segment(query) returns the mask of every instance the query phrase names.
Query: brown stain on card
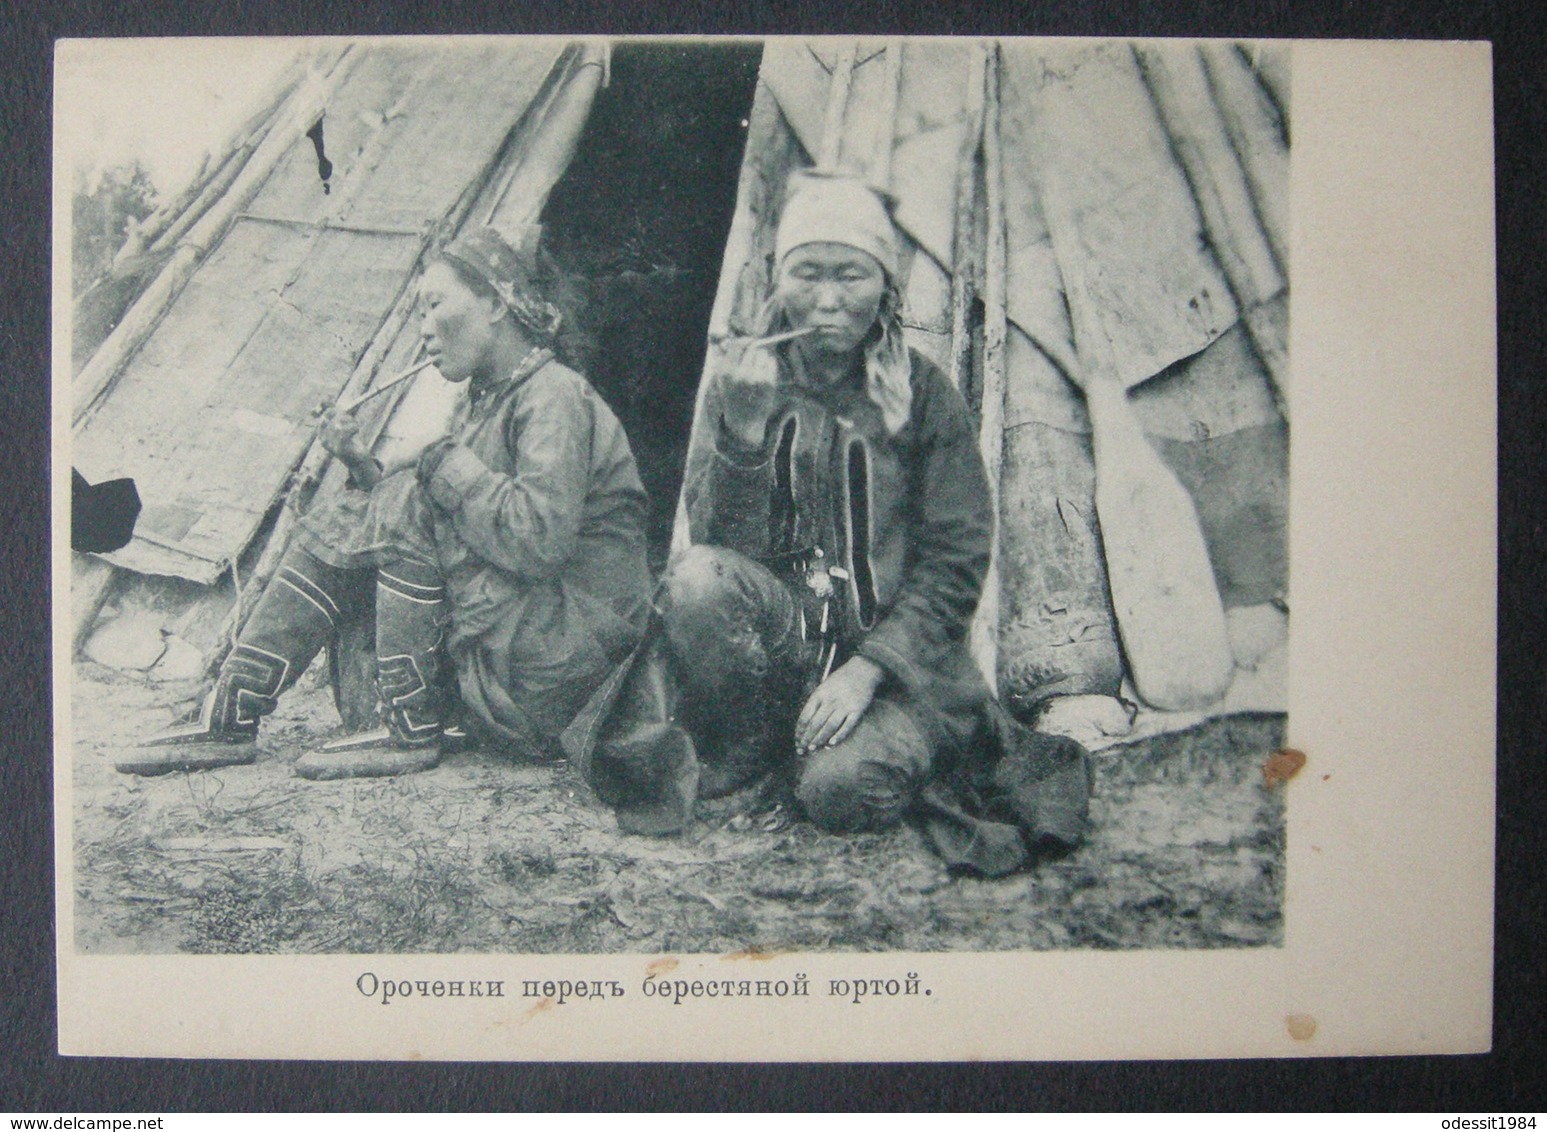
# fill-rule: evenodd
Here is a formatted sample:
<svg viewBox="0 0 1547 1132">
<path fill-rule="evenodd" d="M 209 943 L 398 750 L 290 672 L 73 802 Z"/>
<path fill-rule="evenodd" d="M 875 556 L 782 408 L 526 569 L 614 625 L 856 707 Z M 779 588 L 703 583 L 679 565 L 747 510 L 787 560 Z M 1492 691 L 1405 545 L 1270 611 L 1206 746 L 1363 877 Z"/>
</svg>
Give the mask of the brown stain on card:
<svg viewBox="0 0 1547 1132">
<path fill-rule="evenodd" d="M 555 1002 L 552 997 L 545 997 L 526 1011 L 524 1013 L 524 1018 L 529 1019 L 554 1008 Z"/>
<path fill-rule="evenodd" d="M 766 949 L 753 946 L 736 952 L 729 953 L 721 957 L 721 961 L 738 961 L 742 960 L 761 961 L 766 961 L 780 956 L 794 953 L 794 949 L 788 949 L 772 948 Z"/>
<path fill-rule="evenodd" d="M 1315 1034 L 1317 1030 L 1317 1022 L 1313 1015 L 1299 1013 L 1287 1015 L 1285 1020 L 1286 1028 L 1291 1038 L 1297 1041 L 1309 1041 Z"/>
<path fill-rule="evenodd" d="M 671 957 L 663 957 L 648 964 L 645 970 L 647 978 L 667 973 L 676 969 L 681 964 L 679 959 Z"/>
<path fill-rule="evenodd" d="M 1304 752 L 1293 748 L 1284 748 L 1269 755 L 1262 767 L 1265 785 L 1270 788 L 1281 782 L 1286 782 L 1295 776 L 1304 766 L 1307 760 Z"/>
</svg>

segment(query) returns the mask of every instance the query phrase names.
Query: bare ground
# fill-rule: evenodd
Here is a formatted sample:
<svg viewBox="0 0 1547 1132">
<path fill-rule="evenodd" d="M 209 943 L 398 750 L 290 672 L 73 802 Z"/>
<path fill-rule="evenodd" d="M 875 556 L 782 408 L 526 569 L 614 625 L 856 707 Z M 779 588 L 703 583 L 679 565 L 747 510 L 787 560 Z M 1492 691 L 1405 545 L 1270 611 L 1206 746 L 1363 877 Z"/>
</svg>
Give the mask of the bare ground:
<svg viewBox="0 0 1547 1132">
<path fill-rule="evenodd" d="M 570 767 L 525 766 L 488 754 L 454 755 L 429 774 L 318 784 L 293 777 L 290 763 L 339 727 L 328 690 L 309 675 L 266 724 L 255 765 L 142 780 L 115 772 L 112 760 L 139 736 L 165 725 L 194 692 L 82 662 L 73 688 L 77 947 L 84 952 L 433 952 L 576 953 L 730 952 L 749 948 L 924 951 L 1078 948 L 1242 947 L 1281 944 L 1284 822 L 1282 788 L 1265 787 L 1261 763 L 1283 743 L 1281 715 L 1234 716 L 1097 755 L 1092 837 L 1078 852 L 997 882 L 949 875 L 912 827 L 875 835 L 831 837 L 802 822 L 768 822 L 719 805 L 679 838 L 622 836 Z"/>
</svg>

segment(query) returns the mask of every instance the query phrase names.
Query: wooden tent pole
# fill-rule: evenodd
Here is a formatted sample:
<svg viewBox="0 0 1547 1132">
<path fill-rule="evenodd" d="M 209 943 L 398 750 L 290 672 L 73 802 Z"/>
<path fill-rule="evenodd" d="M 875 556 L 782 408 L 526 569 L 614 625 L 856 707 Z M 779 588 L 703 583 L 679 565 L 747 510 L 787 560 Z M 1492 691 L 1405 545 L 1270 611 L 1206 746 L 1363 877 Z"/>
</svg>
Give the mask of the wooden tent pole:
<svg viewBox="0 0 1547 1132">
<path fill-rule="evenodd" d="M 895 144 L 896 124 L 900 95 L 904 42 L 900 39 L 894 38 L 887 41 L 885 48 L 885 72 L 883 78 L 883 102 L 878 115 L 878 131 L 877 142 L 871 165 L 870 178 L 874 186 L 884 191 L 891 188 L 891 171 Z"/>
<path fill-rule="evenodd" d="M 727 236 L 719 283 L 710 319 L 708 337 L 713 341 L 731 336 L 738 288 L 743 270 L 752 257 L 759 215 L 747 202 L 757 199 L 776 209 L 778 203 L 750 159 L 744 158 L 737 185 L 736 207 Z M 763 86 L 753 101 L 747 132 L 746 154 L 757 152 L 754 147 L 769 145 L 777 130 L 788 132 L 788 126 L 784 124 L 775 99 L 767 96 L 767 88 Z M 703 407 L 702 401 L 705 385 L 701 381 L 694 416 L 695 421 Z"/>
<path fill-rule="evenodd" d="M 1252 71 L 1237 45 L 1205 44 L 1200 49 L 1214 103 L 1224 120 L 1235 155 L 1245 175 L 1266 238 L 1281 272 L 1287 269 L 1289 158 L 1285 127 L 1259 75 Z"/>
<path fill-rule="evenodd" d="M 133 234 L 113 260 L 112 274 L 123 275 L 133 271 L 137 263 L 149 265 L 162 261 L 173 252 L 182 237 L 229 187 L 249 159 L 259 137 L 253 147 L 245 147 L 229 155 L 208 171 L 208 175 L 190 187 L 194 192 L 183 202 L 176 215 L 168 218 L 148 242 L 140 243 L 140 233 Z"/>
<path fill-rule="evenodd" d="M 986 123 L 986 86 L 987 64 L 985 49 L 979 47 L 974 51 L 969 70 L 966 107 L 967 125 L 958 155 L 950 291 L 952 342 L 950 376 L 957 389 L 970 398 L 968 379 L 971 371 L 973 348 L 970 320 L 977 252 L 974 239 L 976 222 L 977 156 L 984 146 Z"/>
<path fill-rule="evenodd" d="M 251 145 L 243 147 L 231 155 L 214 171 L 214 175 L 203 186 L 198 196 L 163 232 L 146 250 L 151 256 L 171 254 L 187 233 L 222 197 L 235 181 L 269 131 L 265 129 L 254 136 Z"/>
<path fill-rule="evenodd" d="M 105 560 L 86 553 L 72 552 L 70 593 L 72 624 L 70 656 L 74 657 L 80 651 L 97 619 L 120 579 L 122 573 Z"/>
<path fill-rule="evenodd" d="M 520 151 L 499 183 L 487 208 L 480 209 L 483 223 L 494 226 L 513 239 L 536 223 L 553 187 L 569 167 L 596 98 L 608 75 L 611 47 L 605 42 L 588 41 L 578 46 L 571 61 L 541 103 L 527 113 L 533 123 L 522 134 Z"/>
<path fill-rule="evenodd" d="M 999 685 L 997 672 L 1000 607 L 999 527 L 1004 438 L 1004 406 L 1007 386 L 1006 353 L 1007 324 L 1006 289 L 1008 262 L 1000 104 L 1000 57 L 997 43 L 986 44 L 975 68 L 984 97 L 981 124 L 986 213 L 986 226 L 983 269 L 984 305 L 982 392 L 980 415 L 980 448 L 989 487 L 995 530 L 981 601 L 970 630 L 970 646 L 975 662 L 997 696 Z"/>
<path fill-rule="evenodd" d="M 1280 120 L 1287 126 L 1288 116 L 1291 112 L 1291 85 L 1290 50 L 1287 44 L 1273 44 L 1260 41 L 1252 44 L 1238 43 L 1234 45 L 1235 51 L 1255 77 L 1276 108 Z M 1284 140 L 1288 143 L 1287 131 Z"/>
<path fill-rule="evenodd" d="M 294 100 L 286 106 L 284 123 L 274 125 L 223 195 L 187 232 L 154 282 L 140 296 L 74 380 L 73 424 L 79 425 L 120 374 L 129 357 L 143 344 L 189 279 L 208 250 L 214 247 L 227 226 L 254 196 L 283 156 L 317 117 L 348 70 L 349 47 L 333 54 L 314 80 L 301 86 Z"/>
<path fill-rule="evenodd" d="M 272 84 L 260 107 L 232 132 L 225 144 L 215 155 L 208 155 L 201 169 L 175 199 L 159 208 L 136 229 L 129 241 L 138 245 L 129 254 L 152 249 L 169 229 L 181 222 L 192 223 L 202 210 L 191 209 L 195 202 L 206 196 L 204 189 L 219 176 L 234 157 L 244 163 L 303 79 L 304 67 L 299 58 L 286 65 Z"/>
<path fill-rule="evenodd" d="M 1243 171 L 1230 144 L 1227 129 L 1212 96 L 1201 58 L 1195 49 L 1145 48 L 1136 49 L 1139 66 L 1198 206 L 1206 235 L 1240 312 L 1240 318 L 1283 403 L 1288 401 L 1287 327 L 1280 298 L 1287 286 L 1267 239 Z"/>
<path fill-rule="evenodd" d="M 214 160 L 207 153 L 199 169 L 173 198 L 162 203 L 157 209 L 131 228 L 122 247 L 114 254 L 114 262 L 141 255 L 151 248 L 168 228 L 184 215 L 235 154 L 235 149 Z M 277 108 L 271 105 L 268 109 L 270 114 L 276 113 Z"/>
<path fill-rule="evenodd" d="M 821 169 L 836 169 L 841 150 L 842 132 L 851 88 L 857 52 L 857 41 L 850 39 L 842 49 L 834 66 L 824 120 L 823 133 L 817 164 Z"/>
</svg>

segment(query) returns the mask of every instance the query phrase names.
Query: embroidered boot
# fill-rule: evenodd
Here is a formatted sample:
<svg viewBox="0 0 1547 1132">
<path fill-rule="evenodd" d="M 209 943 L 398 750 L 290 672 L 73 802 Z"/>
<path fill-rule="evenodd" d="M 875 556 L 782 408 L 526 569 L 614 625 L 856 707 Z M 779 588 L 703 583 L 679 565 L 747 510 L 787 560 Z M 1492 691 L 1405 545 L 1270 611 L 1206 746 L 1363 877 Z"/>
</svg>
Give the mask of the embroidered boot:
<svg viewBox="0 0 1547 1132">
<path fill-rule="evenodd" d="M 290 688 L 336 632 L 345 572 L 322 563 L 303 551 L 288 554 L 250 617 L 238 641 L 226 659 L 197 720 L 148 737 L 140 749 L 117 760 L 116 767 L 122 773 L 153 775 L 252 763 L 256 756 L 255 741 L 261 718 L 274 710 L 279 696 Z"/>
<path fill-rule="evenodd" d="M 377 685 L 384 727 L 338 739 L 304 755 L 295 765 L 295 774 L 311 780 L 388 776 L 432 769 L 439 763 L 442 735 L 447 719 L 443 640 L 450 613 L 444 587 L 435 568 L 412 562 L 399 562 L 378 571 L 376 593 L 377 637 Z"/>
</svg>

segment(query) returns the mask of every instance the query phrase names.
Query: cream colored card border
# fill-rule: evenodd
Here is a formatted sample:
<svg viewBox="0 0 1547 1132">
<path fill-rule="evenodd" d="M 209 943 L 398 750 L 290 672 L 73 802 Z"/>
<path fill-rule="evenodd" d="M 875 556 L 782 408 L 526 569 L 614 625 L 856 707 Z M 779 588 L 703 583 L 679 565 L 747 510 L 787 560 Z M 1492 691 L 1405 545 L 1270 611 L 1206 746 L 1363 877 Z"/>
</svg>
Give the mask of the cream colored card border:
<svg viewBox="0 0 1547 1132">
<path fill-rule="evenodd" d="M 650 956 L 85 956 L 74 953 L 68 621 L 54 618 L 59 1047 L 64 1054 L 289 1058 L 594 1059 L 1010 1059 L 1474 1052 L 1490 1047 L 1494 814 L 1495 374 L 1491 56 L 1486 43 L 1297 42 L 1293 54 L 1292 398 L 1290 739 L 1310 760 L 1290 786 L 1285 945 L 1280 949 L 1186 952 L 1046 952 L 932 955 L 807 953 L 756 960 L 680 955 L 672 979 L 810 980 L 808 996 L 664 1000 L 640 994 Z M 69 304 L 55 301 L 55 610 L 68 610 Z M 506 997 L 367 999 L 355 985 L 365 972 L 380 980 L 502 980 Z M 624 995 L 543 1006 L 519 993 L 524 979 L 616 980 Z M 930 993 L 860 1002 L 828 996 L 830 979 L 903 978 L 912 971 Z M 54 296 L 68 296 L 68 183 L 56 160 Z"/>
</svg>

